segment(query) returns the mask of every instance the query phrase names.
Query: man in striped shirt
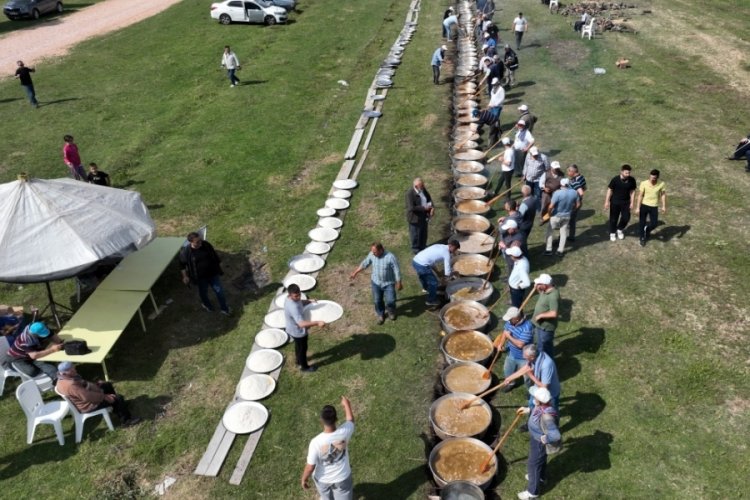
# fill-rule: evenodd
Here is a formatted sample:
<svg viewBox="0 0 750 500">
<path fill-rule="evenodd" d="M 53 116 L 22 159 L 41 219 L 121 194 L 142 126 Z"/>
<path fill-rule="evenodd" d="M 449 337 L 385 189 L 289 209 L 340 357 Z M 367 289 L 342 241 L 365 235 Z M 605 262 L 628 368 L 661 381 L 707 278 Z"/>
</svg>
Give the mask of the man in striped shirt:
<svg viewBox="0 0 750 500">
<path fill-rule="evenodd" d="M 587 188 L 585 177 L 580 174 L 578 166 L 575 164 L 571 164 L 568 168 L 567 172 L 570 183 L 569 184 L 569 188 L 578 192 L 580 204 L 578 208 L 575 208 L 571 214 L 569 225 L 569 232 L 568 241 L 574 242 L 576 235 L 576 222 L 578 213 L 583 203 L 584 195 Z"/>
<path fill-rule="evenodd" d="M 391 320 L 396 320 L 396 290 L 403 289 L 398 261 L 392 253 L 386 251 L 381 242 L 376 242 L 371 245 L 371 251 L 355 270 L 351 273 L 350 278 L 354 279 L 362 271 L 372 265 L 371 282 L 371 288 L 375 310 L 379 325 L 384 323 L 386 313 Z"/>
</svg>

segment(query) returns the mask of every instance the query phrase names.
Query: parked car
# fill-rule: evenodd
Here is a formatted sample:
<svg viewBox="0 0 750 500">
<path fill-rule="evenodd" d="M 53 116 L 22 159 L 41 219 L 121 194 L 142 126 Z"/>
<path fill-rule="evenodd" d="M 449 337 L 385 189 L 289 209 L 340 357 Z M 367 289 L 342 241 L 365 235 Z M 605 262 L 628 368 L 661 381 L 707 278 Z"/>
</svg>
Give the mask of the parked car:
<svg viewBox="0 0 750 500">
<path fill-rule="evenodd" d="M 260 23 L 271 25 L 278 23 L 285 23 L 288 17 L 287 12 L 284 8 L 272 5 L 265 7 L 254 1 L 226 0 L 219 3 L 213 3 L 211 6 L 211 17 L 218 20 L 222 24 L 227 25 L 233 22 Z"/>
<path fill-rule="evenodd" d="M 254 0 L 258 3 L 265 7 L 271 5 L 273 5 L 284 8 L 288 12 L 294 10 L 296 7 L 296 0 Z"/>
<path fill-rule="evenodd" d="M 59 0 L 8 0 L 3 8 L 3 12 L 8 19 L 13 20 L 24 18 L 30 18 L 37 19 L 43 14 L 51 12 L 63 13 L 63 3 Z"/>
</svg>

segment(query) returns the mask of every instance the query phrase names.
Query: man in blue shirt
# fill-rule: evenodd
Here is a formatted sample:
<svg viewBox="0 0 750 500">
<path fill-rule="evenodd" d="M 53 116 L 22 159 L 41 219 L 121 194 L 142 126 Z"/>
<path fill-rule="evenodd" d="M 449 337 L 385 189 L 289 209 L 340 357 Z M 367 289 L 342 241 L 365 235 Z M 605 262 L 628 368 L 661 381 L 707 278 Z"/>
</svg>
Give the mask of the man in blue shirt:
<svg viewBox="0 0 750 500">
<path fill-rule="evenodd" d="M 568 234 L 570 221 L 572 213 L 580 207 L 580 199 L 578 193 L 569 187 L 570 180 L 565 178 L 560 181 L 561 188 L 553 193 L 548 212 L 551 214 L 550 222 L 547 228 L 546 239 L 546 248 L 544 255 L 552 255 L 552 251 L 554 235 L 554 230 L 559 228 L 560 234 L 558 248 L 556 255 L 560 257 L 564 255 L 564 249 Z"/>
<path fill-rule="evenodd" d="M 433 84 L 438 85 L 439 84 L 440 68 L 445 56 L 445 52 L 447 51 L 447 45 L 443 45 L 434 51 L 431 61 L 433 72 Z"/>
<path fill-rule="evenodd" d="M 526 319 L 522 311 L 515 307 L 510 307 L 502 318 L 505 322 L 503 332 L 494 340 L 494 345 L 502 351 L 508 350 L 504 365 L 504 377 L 509 377 L 527 364 L 527 360 L 523 356 L 522 347 L 533 342 L 533 330 L 531 322 Z M 513 384 L 509 384 L 503 388 L 503 392 L 510 392 L 517 385 Z"/>
<path fill-rule="evenodd" d="M 372 265 L 371 287 L 375 310 L 379 325 L 384 324 L 386 313 L 391 320 L 396 320 L 396 290 L 403 289 L 398 261 L 392 253 L 386 251 L 381 243 L 376 242 L 371 245 L 371 251 L 355 270 L 350 274 L 350 279 L 355 279 L 360 272 Z"/>
<path fill-rule="evenodd" d="M 504 384 L 507 385 L 520 377 L 525 376 L 536 386 L 545 388 L 550 391 L 552 399 L 552 405 L 557 413 L 559 410 L 559 402 L 561 389 L 556 366 L 553 359 L 544 352 L 538 351 L 537 346 L 533 344 L 528 344 L 523 347 L 522 352 L 523 356 L 526 361 L 525 365 L 514 373 L 504 379 Z M 529 406 L 533 408 L 534 402 L 533 396 L 529 400 Z"/>
<path fill-rule="evenodd" d="M 437 291 L 439 283 L 432 266 L 441 261 L 443 262 L 444 274 L 447 279 L 452 276 L 451 258 L 459 248 L 460 244 L 457 240 L 450 240 L 447 245 L 441 244 L 434 244 L 417 253 L 413 259 L 412 264 L 423 287 L 428 293 L 426 304 L 430 309 L 439 306 Z"/>
</svg>

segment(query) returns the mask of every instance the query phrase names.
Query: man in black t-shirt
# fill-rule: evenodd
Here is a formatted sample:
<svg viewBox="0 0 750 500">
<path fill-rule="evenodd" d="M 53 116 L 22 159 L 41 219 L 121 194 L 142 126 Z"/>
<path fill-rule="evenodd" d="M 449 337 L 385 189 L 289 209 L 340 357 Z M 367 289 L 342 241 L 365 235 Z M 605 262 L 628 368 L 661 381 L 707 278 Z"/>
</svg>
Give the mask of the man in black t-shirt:
<svg viewBox="0 0 750 500">
<path fill-rule="evenodd" d="M 604 209 L 610 209 L 609 226 L 610 240 L 624 239 L 624 230 L 629 222 L 630 216 L 634 201 L 634 195 L 637 187 L 635 179 L 630 175 L 632 169 L 629 164 L 622 165 L 620 175 L 614 177 L 609 183 L 604 205 Z"/>
<path fill-rule="evenodd" d="M 111 186 L 109 175 L 105 172 L 98 170 L 97 164 L 93 162 L 89 164 L 89 172 L 87 178 L 88 183 L 90 183 L 102 186 Z"/>
<path fill-rule="evenodd" d="M 205 310 L 210 312 L 214 310 L 207 293 L 209 286 L 214 290 L 218 300 L 221 313 L 229 317 L 231 313 L 226 301 L 220 277 L 223 273 L 220 265 L 221 260 L 211 244 L 203 240 L 198 233 L 192 232 L 187 237 L 189 244 L 185 245 L 180 252 L 180 261 L 182 265 L 182 280 L 187 285 L 193 283 L 197 285 L 202 306 Z"/>
<path fill-rule="evenodd" d="M 36 98 L 33 84 L 31 74 L 36 69 L 26 67 L 23 62 L 19 60 L 17 63 L 18 68 L 15 73 L 15 78 L 19 79 L 22 87 L 24 87 L 30 102 L 33 107 L 37 108 L 39 104 Z"/>
</svg>

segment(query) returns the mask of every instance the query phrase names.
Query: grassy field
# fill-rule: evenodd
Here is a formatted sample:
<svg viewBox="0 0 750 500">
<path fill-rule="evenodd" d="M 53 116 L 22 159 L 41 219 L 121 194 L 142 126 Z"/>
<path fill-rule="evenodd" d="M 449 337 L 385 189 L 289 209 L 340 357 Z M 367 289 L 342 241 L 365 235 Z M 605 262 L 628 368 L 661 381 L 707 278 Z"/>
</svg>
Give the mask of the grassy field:
<svg viewBox="0 0 750 500">
<path fill-rule="evenodd" d="M 439 42 L 443 5 L 424 2 L 418 31 L 398 70 L 339 240 L 313 295 L 343 303 L 347 316 L 311 340 L 311 357 L 322 369 L 309 378 L 285 367 L 276 393 L 265 402 L 273 415 L 241 487 L 226 483 L 245 439 L 238 439 L 218 480 L 191 476 L 234 389 L 253 338 L 289 258 L 301 252 L 338 168 L 373 75 L 401 28 L 408 3 L 379 0 L 302 2 L 289 27 L 220 26 L 209 20 L 205 2 L 186 0 L 157 17 L 75 49 L 62 65 L 37 65 L 35 81 L 42 107 L 32 111 L 16 81 L 0 82 L 3 141 L 0 145 L 0 181 L 11 181 L 20 170 L 41 177 L 60 177 L 67 171 L 60 158 L 63 134 L 75 135 L 85 162 L 96 161 L 118 186 L 141 191 L 162 234 L 175 236 L 207 222 L 210 241 L 223 253 L 233 318 L 214 317 L 199 311 L 196 295 L 178 284 L 176 266 L 169 269 L 154 289 L 158 300 L 175 299 L 145 334 L 132 325 L 108 362 L 111 377 L 147 421 L 135 428 L 107 434 L 101 425 L 87 432 L 82 444 L 58 446 L 50 429 L 40 428 L 34 446 L 23 443 L 24 420 L 9 386 L 0 404 L 1 438 L 0 473 L 4 495 L 45 497 L 140 497 L 168 474 L 178 479 L 169 496 L 192 498 L 303 498 L 298 482 L 308 439 L 318 431 L 318 408 L 348 394 L 359 422 L 351 453 L 358 498 L 420 498 L 431 489 L 424 462 L 429 435 L 427 413 L 438 368 L 438 317 L 423 311 L 421 295 L 409 262 L 401 195 L 415 175 L 422 175 L 441 206 L 432 228 L 433 241 L 447 235 L 449 85 L 432 86 L 428 59 Z M 563 163 L 577 162 L 590 183 L 576 245 L 561 261 L 541 256 L 541 230 L 532 232 L 532 273 L 550 272 L 560 284 L 566 310 L 558 332 L 558 365 L 563 381 L 562 423 L 567 448 L 550 462 L 548 491 L 552 498 L 729 497 L 741 492 L 750 468 L 744 431 L 748 426 L 746 285 L 750 268 L 746 262 L 748 208 L 740 202 L 749 182 L 739 163 L 724 161 L 747 126 L 742 118 L 748 94 L 746 63 L 712 55 L 746 53 L 747 27 L 734 16 L 742 1 L 643 3 L 653 14 L 633 16 L 639 35 L 605 34 L 590 42 L 575 37 L 568 18 L 548 14 L 543 5 L 510 0 L 498 14 L 504 39 L 513 14 L 522 8 L 531 25 L 522 50 L 518 87 L 510 91 L 501 122 L 510 124 L 521 101 L 541 117 L 535 133 L 541 149 Z M 647 248 L 640 248 L 631 227 L 625 242 L 609 243 L 602 206 L 607 183 L 624 161 L 633 164 L 638 181 L 652 168 L 660 168 L 669 190 L 669 212 Z M 351 284 L 347 277 L 376 238 L 399 256 L 407 278 L 399 301 L 400 320 L 375 326 L 366 276 Z M 506 465 L 494 492 L 507 498 L 523 489 L 528 436 L 514 433 L 503 453 Z M 224 44 L 231 44 L 243 64 L 241 87 L 230 89 L 218 61 Z M 252 260 L 266 263 L 269 284 L 256 293 L 235 288 Z M 42 287 L 1 285 L 0 302 L 42 304 Z M 493 404 L 505 421 L 525 398 L 519 391 L 494 398 Z M 613 63 L 620 55 L 631 58 L 632 68 L 618 72 Z M 72 296 L 70 283 L 55 284 L 58 299 Z M 98 377 L 98 369 L 84 366 L 83 375 Z M 595 76 L 592 68 L 602 66 L 608 74 Z"/>
</svg>

